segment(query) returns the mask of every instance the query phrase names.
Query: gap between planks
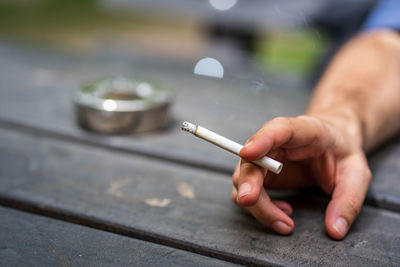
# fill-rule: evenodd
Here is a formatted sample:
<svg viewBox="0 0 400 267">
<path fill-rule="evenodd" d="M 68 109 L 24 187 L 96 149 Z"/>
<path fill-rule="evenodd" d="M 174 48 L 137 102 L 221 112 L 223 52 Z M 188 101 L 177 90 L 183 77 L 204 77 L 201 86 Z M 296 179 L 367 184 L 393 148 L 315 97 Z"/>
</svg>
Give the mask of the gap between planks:
<svg viewBox="0 0 400 267">
<path fill-rule="evenodd" d="M 221 174 L 226 174 L 230 176 L 233 172 L 232 166 L 222 166 L 219 164 L 215 164 L 188 159 L 187 157 L 169 154 L 162 151 L 156 151 L 138 147 L 132 148 L 133 147 L 128 148 L 121 146 L 104 143 L 97 139 L 93 136 L 89 139 L 54 130 L 41 127 L 3 118 L 0 117 L 0 128 L 16 131 L 32 135 L 67 141 L 92 147 L 100 148 L 112 151 L 141 156 L 173 163 L 177 165 L 183 165 L 198 169 L 212 171 Z"/>
<path fill-rule="evenodd" d="M 100 230 L 149 242 L 174 248 L 225 261 L 246 266 L 283 266 L 277 263 L 260 261 L 253 258 L 244 257 L 222 251 L 209 248 L 185 241 L 138 229 L 120 224 L 113 223 L 111 224 L 104 220 L 94 217 L 88 216 L 68 210 L 52 207 L 52 206 L 29 202 L 21 199 L 0 195 L 0 205 L 6 207 L 59 220 Z"/>
<path fill-rule="evenodd" d="M 45 128 L 0 117 L 0 128 L 8 130 L 12 130 L 23 133 L 41 137 L 47 137 L 52 139 L 81 144 L 88 146 L 126 154 L 142 156 L 147 158 L 169 162 L 176 165 L 182 165 L 205 171 L 209 171 L 226 175 L 230 178 L 233 172 L 232 167 L 219 164 L 214 164 L 211 162 L 203 162 L 196 160 L 192 160 L 187 157 L 177 155 L 169 154 L 163 151 L 155 151 L 151 149 L 141 148 L 140 147 L 128 148 L 122 146 L 101 142 L 103 140 L 99 140 L 95 136 L 91 136 L 91 138 L 86 138 L 55 130 Z M 396 203 L 382 203 L 369 194 L 367 194 L 364 204 L 365 205 L 399 213 L 400 211 L 400 206 Z M 317 192 L 315 195 L 326 197 Z M 310 190 L 311 193 L 316 192 L 315 190 Z"/>
</svg>

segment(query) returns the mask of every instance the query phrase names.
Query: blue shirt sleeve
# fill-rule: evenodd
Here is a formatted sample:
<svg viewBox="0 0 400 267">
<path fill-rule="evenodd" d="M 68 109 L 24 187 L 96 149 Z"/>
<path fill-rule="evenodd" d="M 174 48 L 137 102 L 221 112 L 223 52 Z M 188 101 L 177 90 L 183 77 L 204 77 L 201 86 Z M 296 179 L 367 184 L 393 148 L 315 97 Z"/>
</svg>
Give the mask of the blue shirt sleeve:
<svg viewBox="0 0 400 267">
<path fill-rule="evenodd" d="M 364 25 L 362 26 L 361 30 L 366 30 L 382 28 L 400 30 L 400 0 L 381 0 L 375 7 L 372 11 L 370 15 Z"/>
</svg>

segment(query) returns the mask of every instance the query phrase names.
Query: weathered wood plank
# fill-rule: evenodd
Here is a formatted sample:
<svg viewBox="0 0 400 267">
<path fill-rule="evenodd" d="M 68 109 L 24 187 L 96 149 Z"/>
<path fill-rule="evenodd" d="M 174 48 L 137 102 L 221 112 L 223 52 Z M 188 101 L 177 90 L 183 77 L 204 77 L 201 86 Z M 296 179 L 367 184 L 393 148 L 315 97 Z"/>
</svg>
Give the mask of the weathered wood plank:
<svg viewBox="0 0 400 267">
<path fill-rule="evenodd" d="M 281 88 L 273 87 L 267 77 L 252 74 L 248 77 L 236 77 L 229 76 L 229 65 L 226 71 L 227 78 L 221 80 L 196 76 L 192 73 L 168 68 L 157 68 L 158 61 L 147 67 L 133 62 L 120 60 L 116 61 L 91 58 L 81 58 L 76 56 L 52 54 L 25 49 L 18 49 L 0 44 L 0 78 L 2 82 L 0 89 L 0 118 L 30 125 L 90 142 L 104 143 L 111 147 L 123 148 L 144 154 L 148 153 L 187 162 L 201 163 L 230 171 L 235 164 L 235 157 L 221 150 L 205 144 L 180 131 L 180 123 L 184 120 L 196 122 L 238 141 L 243 142 L 267 120 L 279 115 L 297 115 L 303 110 L 309 92 L 300 86 L 281 82 Z M 106 138 L 83 131 L 75 123 L 73 105 L 70 97 L 82 83 L 116 74 L 131 75 L 131 73 L 149 80 L 154 80 L 164 86 L 173 90 L 176 96 L 173 108 L 174 120 L 168 129 L 158 133 L 129 136 L 114 136 Z M 210 160 L 209 153 L 216 155 L 215 159 Z M 25 78 L 19 77 L 22 72 Z"/>
<path fill-rule="evenodd" d="M 0 199 L 3 204 L 16 205 L 57 217 L 70 218 L 76 222 L 80 220 L 85 224 L 150 240 L 236 262 L 245 263 L 291 265 L 400 265 L 400 234 L 398 230 L 400 215 L 392 212 L 365 207 L 351 231 L 344 241 L 338 242 L 329 239 L 325 233 L 323 225 L 323 214 L 326 201 L 305 195 L 294 196 L 287 199 L 294 205 L 295 232 L 290 237 L 282 237 L 271 233 L 246 214 L 237 209 L 230 201 L 230 182 L 224 176 L 214 173 L 134 156 L 71 144 L 23 134 L 12 131 L 0 130 Z"/>
<path fill-rule="evenodd" d="M 228 78 L 219 80 L 196 77 L 188 70 L 160 67 L 158 62 L 144 63 L 141 59 L 122 60 L 87 58 L 40 51 L 32 49 L 16 47 L 3 43 L 0 46 L 0 108 L 0 126 L 35 131 L 39 133 L 116 150 L 159 158 L 226 173 L 230 173 L 238 159 L 234 156 L 180 131 L 179 122 L 183 120 L 191 120 L 240 142 L 244 142 L 265 121 L 279 115 L 295 115 L 301 112 L 306 104 L 309 93 L 303 86 L 297 86 L 289 82 L 270 82 L 265 76 L 249 75 L 241 78 L 237 71 L 235 78 L 227 71 Z M 105 136 L 93 134 L 83 131 L 75 125 L 71 95 L 82 82 L 114 74 L 131 74 L 157 81 L 161 84 L 174 90 L 176 97 L 173 111 L 175 120 L 166 131 L 151 134 L 128 136 Z M 368 203 L 396 211 L 400 211 L 400 200 L 397 188 L 400 169 L 400 142 L 398 138 L 390 147 L 383 150 L 369 159 L 372 164 L 374 177 L 367 199 Z"/>
<path fill-rule="evenodd" d="M 3 207 L 0 206 L 0 265 L 6 266 L 132 266 L 233 266 L 234 264 L 188 252 L 103 231 L 48 218 Z"/>
<path fill-rule="evenodd" d="M 369 163 L 373 174 L 373 181 L 367 197 L 367 203 L 374 205 L 378 207 L 390 209 L 394 211 L 400 212 L 400 141 L 399 143 L 400 137 L 399 137 L 387 143 L 387 144 L 379 150 L 373 153 L 370 157 Z"/>
</svg>

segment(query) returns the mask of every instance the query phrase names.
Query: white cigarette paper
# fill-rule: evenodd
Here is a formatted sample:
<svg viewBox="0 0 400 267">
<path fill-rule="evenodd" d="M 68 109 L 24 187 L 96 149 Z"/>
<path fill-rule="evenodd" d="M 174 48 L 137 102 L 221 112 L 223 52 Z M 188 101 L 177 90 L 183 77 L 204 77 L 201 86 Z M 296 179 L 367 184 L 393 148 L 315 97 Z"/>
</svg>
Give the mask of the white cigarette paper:
<svg viewBox="0 0 400 267">
<path fill-rule="evenodd" d="M 243 146 L 214 132 L 211 131 L 201 126 L 190 123 L 186 121 L 182 123 L 182 130 L 186 131 L 209 142 L 226 150 L 234 154 L 239 155 L 241 150 Z M 281 172 L 283 164 L 271 158 L 265 156 L 262 158 L 251 162 L 261 167 L 265 168 L 277 174 Z"/>
</svg>

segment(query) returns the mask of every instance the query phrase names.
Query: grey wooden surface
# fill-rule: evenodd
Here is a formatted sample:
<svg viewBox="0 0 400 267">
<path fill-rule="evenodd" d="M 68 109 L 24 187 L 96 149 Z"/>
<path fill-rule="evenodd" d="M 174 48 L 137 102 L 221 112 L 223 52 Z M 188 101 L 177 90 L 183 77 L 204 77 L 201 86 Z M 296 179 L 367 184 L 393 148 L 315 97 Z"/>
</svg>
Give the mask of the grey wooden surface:
<svg viewBox="0 0 400 267">
<path fill-rule="evenodd" d="M 192 72 L 193 64 L 180 69 L 157 62 L 144 62 L 139 58 L 96 58 L 50 52 L 28 47 L 17 46 L 3 42 L 0 46 L 0 124 L 4 127 L 11 127 L 26 131 L 30 130 L 47 136 L 111 149 L 123 152 L 137 154 L 212 170 L 227 174 L 231 172 L 237 160 L 235 156 L 180 131 L 178 126 L 182 120 L 193 121 L 242 143 L 266 121 L 276 116 L 291 116 L 299 114 L 304 110 L 311 91 L 303 85 L 288 81 L 283 81 L 246 72 L 230 71 L 230 66 L 226 66 L 226 77 L 222 80 L 195 76 Z M 104 136 L 85 132 L 77 127 L 74 120 L 73 106 L 71 100 L 73 93 L 82 83 L 115 74 L 131 75 L 149 79 L 172 89 L 175 93 L 172 121 L 167 129 L 156 133 L 128 136 Z M 370 160 L 374 176 L 367 200 L 369 204 L 397 211 L 400 211 L 399 186 L 400 160 L 400 141 L 398 137 L 394 142 L 370 156 Z"/>
<path fill-rule="evenodd" d="M 86 58 L 81 56 L 65 55 L 18 47 L 9 44 L 0 45 L 0 55 L 2 59 L 0 66 L 0 78 L 3 84 L 0 89 L 0 119 L 27 125 L 60 135 L 115 148 L 195 165 L 199 165 L 230 172 L 235 164 L 236 158 L 230 154 L 196 140 L 181 131 L 179 125 L 183 120 L 194 121 L 242 143 L 266 121 L 278 115 L 299 115 L 305 107 L 310 91 L 298 85 L 288 82 L 280 84 L 279 90 L 272 79 L 255 74 L 230 72 L 226 65 L 226 77 L 222 80 L 197 76 L 192 73 L 196 61 L 184 70 L 177 70 L 170 66 L 158 67 L 158 62 L 152 62 L 147 66 L 139 60 Z M 117 74 L 147 78 L 173 90 L 175 97 L 173 108 L 172 122 L 165 131 L 156 133 L 122 137 L 118 136 L 107 137 L 95 135 L 83 131 L 76 126 L 74 118 L 74 111 L 71 99 L 73 94 L 82 83 Z M 208 158 L 210 153 L 216 156 L 212 159 Z"/>
<path fill-rule="evenodd" d="M 249 216 L 233 205 L 230 200 L 230 181 L 221 174 L 192 168 L 153 159 L 113 152 L 98 148 L 93 148 L 27 133 L 2 129 L 0 133 L 0 166 L 0 204 L 6 205 L 49 216 L 178 248 L 238 263 L 272 265 L 337 265 L 363 266 L 400 265 L 400 233 L 398 229 L 400 222 L 400 214 L 366 206 L 347 237 L 341 242 L 333 241 L 326 235 L 323 224 L 324 209 L 326 205 L 326 199 L 298 193 L 284 197 L 294 205 L 294 219 L 296 226 L 294 233 L 288 237 L 279 236 L 267 230 Z M 163 207 L 155 206 L 154 198 L 160 199 Z"/>
<path fill-rule="evenodd" d="M 36 215 L 7 208 L 0 207 L 0 266 L 184 266 L 234 266 L 234 264 L 188 252 L 107 232 Z"/>
<path fill-rule="evenodd" d="M 394 211 L 400 212 L 400 141 L 399 143 L 400 138 L 396 138 L 372 154 L 369 161 L 371 169 L 372 169 L 373 177 L 372 185 L 368 193 L 367 202 L 372 205 L 383 208 L 390 209 Z"/>
</svg>

